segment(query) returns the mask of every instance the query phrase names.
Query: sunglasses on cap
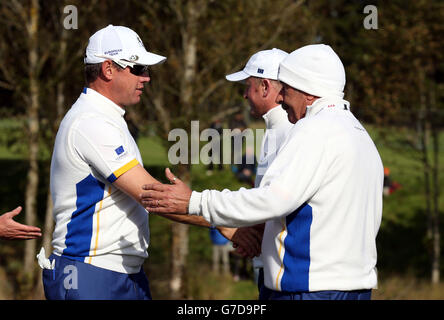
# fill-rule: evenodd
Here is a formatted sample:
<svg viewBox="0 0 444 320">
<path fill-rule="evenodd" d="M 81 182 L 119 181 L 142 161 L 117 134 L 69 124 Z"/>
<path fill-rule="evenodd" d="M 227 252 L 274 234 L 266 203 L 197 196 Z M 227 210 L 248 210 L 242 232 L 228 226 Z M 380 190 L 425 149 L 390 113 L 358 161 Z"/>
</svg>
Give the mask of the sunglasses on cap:
<svg viewBox="0 0 444 320">
<path fill-rule="evenodd" d="M 143 75 L 148 76 L 149 72 L 148 70 L 148 66 L 146 65 L 139 65 L 129 66 L 128 64 L 128 66 L 130 69 L 130 73 L 137 76 L 141 76 Z"/>
<path fill-rule="evenodd" d="M 146 65 L 142 65 L 136 64 L 132 62 L 126 62 L 128 61 L 114 59 L 113 57 L 107 55 L 103 55 L 95 54 L 95 56 L 102 58 L 108 59 L 112 61 L 123 69 L 127 67 L 131 68 L 130 69 L 130 73 L 137 76 L 144 76 L 142 75 L 148 76 L 148 66 Z"/>
<path fill-rule="evenodd" d="M 135 65 L 124 64 L 120 62 L 112 61 L 115 63 L 121 68 L 124 69 L 129 66 L 129 70 L 131 74 L 138 76 L 148 76 L 149 73 L 147 65 L 141 65 L 133 64 Z"/>
</svg>

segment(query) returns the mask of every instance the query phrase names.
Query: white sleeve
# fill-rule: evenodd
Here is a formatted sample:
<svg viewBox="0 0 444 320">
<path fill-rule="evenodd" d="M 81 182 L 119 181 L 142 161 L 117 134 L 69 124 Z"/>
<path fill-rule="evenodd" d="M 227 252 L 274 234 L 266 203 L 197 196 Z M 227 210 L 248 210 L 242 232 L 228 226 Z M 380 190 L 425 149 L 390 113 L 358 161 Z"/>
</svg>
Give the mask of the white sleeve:
<svg viewBox="0 0 444 320">
<path fill-rule="evenodd" d="M 112 183 L 122 174 L 135 166 L 139 163 L 135 151 L 131 146 L 125 133 L 115 124 L 110 121 L 95 117 L 80 120 L 73 132 L 73 142 L 74 148 L 79 156 L 87 163 L 101 174 L 103 178 Z"/>
<path fill-rule="evenodd" d="M 237 227 L 257 224 L 272 219 L 286 216 L 290 214 L 311 198 L 319 187 L 325 175 L 327 165 L 325 143 L 320 135 L 312 132 L 305 132 L 301 130 L 292 130 L 290 139 L 278 154 L 262 179 L 260 187 L 251 189 L 242 188 L 237 191 L 224 190 L 220 192 L 215 190 L 205 190 L 201 193 L 193 192 L 190 200 L 189 213 L 201 215 L 210 223 L 215 226 Z"/>
</svg>

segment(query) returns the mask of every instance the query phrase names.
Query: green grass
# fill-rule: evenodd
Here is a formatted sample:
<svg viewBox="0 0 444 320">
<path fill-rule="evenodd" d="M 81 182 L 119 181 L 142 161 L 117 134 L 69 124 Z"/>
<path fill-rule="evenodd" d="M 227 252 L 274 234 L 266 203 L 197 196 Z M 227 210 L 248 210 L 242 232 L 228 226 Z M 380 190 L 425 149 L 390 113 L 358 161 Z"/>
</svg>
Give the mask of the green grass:
<svg viewBox="0 0 444 320">
<path fill-rule="evenodd" d="M 370 126 L 366 126 L 375 142 L 385 166 L 391 170 L 391 179 L 399 183 L 401 188 L 388 197 L 384 197 L 382 224 L 377 238 L 378 250 L 378 265 L 382 273 L 399 274 L 411 273 L 426 278 L 430 276 L 430 266 L 429 253 L 431 249 L 429 240 L 426 238 L 427 220 L 423 165 L 420 152 L 414 147 L 416 143 L 414 132 L 408 129 L 396 128 L 377 128 Z M 444 151 L 444 135 L 442 132 L 440 136 L 439 173 L 439 183 L 442 187 L 444 181 L 443 171 Z M 441 196 L 439 204 L 440 215 L 442 216 L 444 209 L 444 200 Z M 441 219 L 441 231 L 444 226 Z M 432 155 L 430 149 L 429 158 L 431 159 Z M 444 248 L 444 241 L 440 244 Z"/>
<path fill-rule="evenodd" d="M 412 224 L 418 212 L 424 211 L 425 203 L 424 169 L 420 152 L 416 149 L 410 146 L 410 144 L 415 144 L 414 136 L 411 130 L 404 129 L 382 128 L 377 129 L 369 126 L 367 126 L 373 138 L 381 156 L 385 167 L 389 167 L 391 179 L 399 183 L 402 187 L 390 196 L 384 199 L 384 215 L 383 224 L 388 223 L 393 223 L 407 225 Z M 440 149 L 439 160 L 440 166 L 439 173 L 443 173 L 444 149 L 444 134 L 440 135 Z M 441 174 L 439 177 L 440 186 L 444 184 L 444 176 Z M 440 207 L 442 211 L 444 203 L 444 199 L 441 198 Z M 432 161 L 432 153 L 429 149 L 429 161 Z"/>
<path fill-rule="evenodd" d="M 194 269 L 193 274 L 189 275 L 188 287 L 187 294 L 189 299 L 202 300 L 257 300 L 258 294 L 258 290 L 256 285 L 253 280 L 243 280 L 235 281 L 232 275 L 216 274 L 210 270 L 209 266 L 202 265 L 192 269 Z"/>
<path fill-rule="evenodd" d="M 162 145 L 162 141 L 157 137 L 153 136 L 151 137 L 140 137 L 137 142 L 143 160 L 144 166 L 167 166 L 168 164 L 167 149 Z"/>
</svg>

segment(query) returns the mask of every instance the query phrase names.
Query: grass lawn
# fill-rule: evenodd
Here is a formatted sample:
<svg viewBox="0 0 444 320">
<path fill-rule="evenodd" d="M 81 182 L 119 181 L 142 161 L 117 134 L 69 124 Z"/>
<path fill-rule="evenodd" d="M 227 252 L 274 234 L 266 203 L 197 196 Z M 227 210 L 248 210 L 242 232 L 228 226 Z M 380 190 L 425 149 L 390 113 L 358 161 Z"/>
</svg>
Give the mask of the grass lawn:
<svg viewBox="0 0 444 320">
<path fill-rule="evenodd" d="M 161 138 L 155 137 L 140 137 L 137 142 L 143 160 L 144 166 L 167 166 L 168 164 L 167 150 L 162 144 Z"/>
</svg>

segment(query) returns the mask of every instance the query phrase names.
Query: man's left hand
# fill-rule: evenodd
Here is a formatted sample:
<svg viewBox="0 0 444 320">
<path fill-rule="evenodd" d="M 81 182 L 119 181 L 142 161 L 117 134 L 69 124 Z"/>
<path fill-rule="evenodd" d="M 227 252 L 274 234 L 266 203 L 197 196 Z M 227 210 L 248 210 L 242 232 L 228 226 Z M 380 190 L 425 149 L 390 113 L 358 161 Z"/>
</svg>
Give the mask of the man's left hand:
<svg viewBox="0 0 444 320">
<path fill-rule="evenodd" d="M 149 212 L 158 213 L 188 214 L 188 206 L 192 191 L 186 184 L 172 174 L 168 167 L 165 171 L 165 175 L 171 184 L 148 184 L 142 186 L 143 191 L 140 196 L 141 202 Z"/>
</svg>

